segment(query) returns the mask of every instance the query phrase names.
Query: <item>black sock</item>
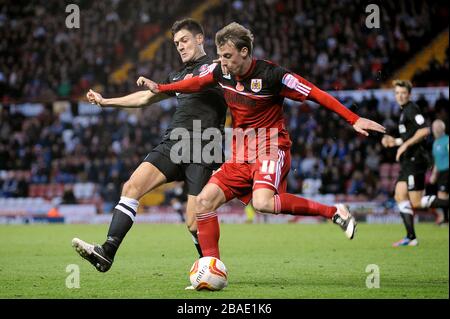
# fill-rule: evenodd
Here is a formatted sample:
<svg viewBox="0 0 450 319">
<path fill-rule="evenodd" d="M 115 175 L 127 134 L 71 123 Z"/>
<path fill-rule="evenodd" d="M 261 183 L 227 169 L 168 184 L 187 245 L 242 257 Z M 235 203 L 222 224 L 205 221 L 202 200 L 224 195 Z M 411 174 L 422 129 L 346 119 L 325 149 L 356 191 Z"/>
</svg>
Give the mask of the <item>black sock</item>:
<svg viewBox="0 0 450 319">
<path fill-rule="evenodd" d="M 125 236 L 133 224 L 133 220 L 127 214 L 116 208 L 113 211 L 113 215 L 108 232 L 107 239 L 102 246 L 106 254 L 110 259 L 114 259 L 116 252 Z M 133 209 L 123 204 L 119 203 L 118 205 L 125 206 L 124 208 L 134 215 L 136 214 Z"/>
<path fill-rule="evenodd" d="M 433 208 L 443 208 L 444 210 L 448 209 L 449 205 L 449 200 L 447 199 L 441 199 L 437 197 L 436 197 L 434 201 L 431 203 L 430 207 Z"/>
<path fill-rule="evenodd" d="M 401 216 L 403 220 L 405 227 L 407 231 L 407 237 L 410 239 L 415 239 L 416 237 L 415 231 L 414 228 L 414 217 L 412 214 L 406 213 L 400 213 Z"/>
<path fill-rule="evenodd" d="M 200 258 L 203 257 L 202 251 L 200 245 L 198 241 L 198 238 L 197 231 L 190 231 L 191 235 L 192 233 L 194 244 L 199 254 Z"/>
<path fill-rule="evenodd" d="M 428 195 L 423 197 L 422 198 L 421 203 L 422 207 L 427 208 L 439 208 L 448 209 L 449 205 L 449 200 L 447 199 L 441 199 L 439 198 L 435 195 Z"/>
</svg>

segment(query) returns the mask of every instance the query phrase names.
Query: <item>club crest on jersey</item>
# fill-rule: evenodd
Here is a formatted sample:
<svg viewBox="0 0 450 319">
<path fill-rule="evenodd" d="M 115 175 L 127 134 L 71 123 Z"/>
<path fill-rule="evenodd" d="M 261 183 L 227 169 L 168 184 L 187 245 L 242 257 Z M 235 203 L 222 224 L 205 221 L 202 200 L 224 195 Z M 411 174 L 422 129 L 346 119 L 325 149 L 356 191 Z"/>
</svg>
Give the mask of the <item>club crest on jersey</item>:
<svg viewBox="0 0 450 319">
<path fill-rule="evenodd" d="M 262 87 L 262 79 L 252 79 L 251 82 L 251 90 L 256 93 L 260 91 L 261 91 Z"/>
<path fill-rule="evenodd" d="M 240 92 L 244 91 L 244 86 L 239 82 L 237 82 L 236 86 L 236 90 Z"/>
<path fill-rule="evenodd" d="M 199 73 L 201 73 L 207 70 L 209 65 L 207 64 L 202 65 L 199 69 Z"/>
<path fill-rule="evenodd" d="M 184 79 L 189 79 L 193 77 L 193 74 L 191 73 L 187 74 L 184 76 Z"/>
</svg>

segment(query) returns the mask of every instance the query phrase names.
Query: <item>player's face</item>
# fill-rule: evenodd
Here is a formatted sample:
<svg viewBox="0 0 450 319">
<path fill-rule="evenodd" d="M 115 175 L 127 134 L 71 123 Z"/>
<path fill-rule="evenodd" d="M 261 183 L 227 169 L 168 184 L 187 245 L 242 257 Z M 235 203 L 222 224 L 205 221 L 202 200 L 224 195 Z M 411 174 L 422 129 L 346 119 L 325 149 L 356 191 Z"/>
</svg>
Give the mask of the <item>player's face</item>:
<svg viewBox="0 0 450 319">
<path fill-rule="evenodd" d="M 223 45 L 217 48 L 217 52 L 221 63 L 222 68 L 226 68 L 229 73 L 233 75 L 243 75 L 244 63 L 248 56 L 248 49 L 244 47 L 242 50 L 238 50 L 232 43 L 228 42 Z"/>
<path fill-rule="evenodd" d="M 185 63 L 195 60 L 201 55 L 202 55 L 203 35 L 199 34 L 195 36 L 189 31 L 185 29 L 183 29 L 174 34 L 173 41 L 180 55 L 182 62 Z"/>
<path fill-rule="evenodd" d="M 402 106 L 409 102 L 410 97 L 410 93 L 409 93 L 407 88 L 398 86 L 396 86 L 394 91 L 395 93 L 395 98 L 397 102 L 400 106 Z"/>
</svg>

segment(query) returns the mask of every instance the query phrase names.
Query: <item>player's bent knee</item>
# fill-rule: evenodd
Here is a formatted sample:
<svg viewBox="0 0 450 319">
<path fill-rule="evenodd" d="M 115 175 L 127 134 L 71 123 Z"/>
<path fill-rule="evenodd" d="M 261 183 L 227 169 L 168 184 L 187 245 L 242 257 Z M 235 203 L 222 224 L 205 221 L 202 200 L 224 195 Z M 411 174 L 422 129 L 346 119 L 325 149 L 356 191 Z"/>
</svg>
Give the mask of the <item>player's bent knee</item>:
<svg viewBox="0 0 450 319">
<path fill-rule="evenodd" d="M 139 198 L 142 196 L 140 187 L 130 180 L 128 180 L 128 181 L 124 183 L 122 191 L 122 196 L 133 198 Z"/>
<path fill-rule="evenodd" d="M 411 200 L 410 203 L 411 201 L 411 205 L 413 209 L 418 209 L 423 208 L 420 200 Z"/>
<path fill-rule="evenodd" d="M 197 215 L 202 214 L 204 214 L 212 210 L 212 202 L 203 197 L 204 196 L 199 195 L 196 199 L 196 211 Z"/>
<path fill-rule="evenodd" d="M 261 213 L 274 213 L 273 206 L 273 197 L 271 198 L 254 198 L 252 203 L 255 210 Z"/>
<path fill-rule="evenodd" d="M 408 197 L 402 194 L 400 194 L 396 192 L 394 196 L 395 201 L 398 203 L 403 201 L 408 200 Z"/>
</svg>

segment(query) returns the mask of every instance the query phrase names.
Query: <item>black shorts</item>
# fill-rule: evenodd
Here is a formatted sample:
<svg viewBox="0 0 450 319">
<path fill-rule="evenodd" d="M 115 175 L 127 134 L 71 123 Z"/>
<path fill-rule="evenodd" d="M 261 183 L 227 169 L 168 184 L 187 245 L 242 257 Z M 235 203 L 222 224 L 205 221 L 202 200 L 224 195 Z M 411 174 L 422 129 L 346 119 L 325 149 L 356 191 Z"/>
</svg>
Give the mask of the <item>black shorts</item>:
<svg viewBox="0 0 450 319">
<path fill-rule="evenodd" d="M 209 180 L 212 174 L 213 169 L 197 163 L 184 163 L 176 164 L 171 161 L 169 156 L 166 155 L 156 149 L 148 154 L 144 160 L 144 162 L 148 162 L 154 165 L 166 178 L 168 183 L 175 181 L 184 181 L 186 185 L 187 193 L 189 195 L 197 196 Z"/>
<path fill-rule="evenodd" d="M 428 166 L 427 164 L 421 165 L 414 165 L 402 164 L 400 172 L 397 182 L 403 181 L 407 183 L 408 191 L 420 191 L 425 189 L 425 177 Z"/>
<path fill-rule="evenodd" d="M 447 192 L 448 194 L 448 175 L 449 171 L 447 169 L 446 171 L 438 172 L 438 176 L 436 184 L 437 186 L 437 190 L 441 192 Z"/>
</svg>

